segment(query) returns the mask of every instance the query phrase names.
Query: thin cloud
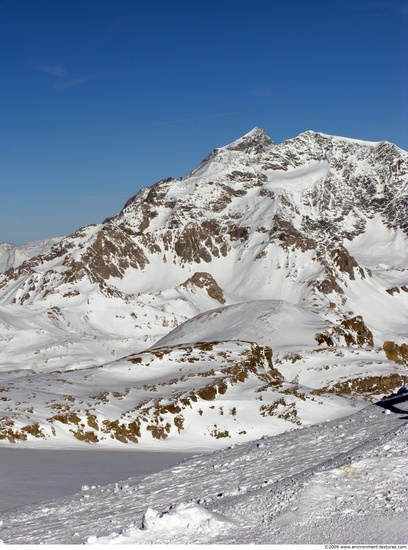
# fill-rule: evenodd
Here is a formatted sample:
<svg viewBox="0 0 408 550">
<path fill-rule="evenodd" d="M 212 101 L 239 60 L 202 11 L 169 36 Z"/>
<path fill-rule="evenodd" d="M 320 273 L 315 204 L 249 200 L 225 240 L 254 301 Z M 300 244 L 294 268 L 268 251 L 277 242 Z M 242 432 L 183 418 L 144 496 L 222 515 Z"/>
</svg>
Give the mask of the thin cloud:
<svg viewBox="0 0 408 550">
<path fill-rule="evenodd" d="M 72 73 L 66 69 L 63 65 L 59 64 L 52 65 L 46 65 L 38 67 L 38 70 L 43 73 L 50 74 L 53 78 L 53 87 L 57 90 L 63 90 L 77 86 L 90 81 L 94 79 L 94 76 L 82 75 L 77 75 Z"/>
</svg>

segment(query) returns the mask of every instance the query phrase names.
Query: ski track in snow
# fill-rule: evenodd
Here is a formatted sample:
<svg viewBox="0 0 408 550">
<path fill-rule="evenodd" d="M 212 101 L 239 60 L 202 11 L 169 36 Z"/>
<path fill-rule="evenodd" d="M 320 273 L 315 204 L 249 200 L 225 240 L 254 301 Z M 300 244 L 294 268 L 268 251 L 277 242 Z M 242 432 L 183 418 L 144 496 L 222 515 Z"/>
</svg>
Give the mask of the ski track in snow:
<svg viewBox="0 0 408 550">
<path fill-rule="evenodd" d="M 60 543 L 82 544 L 105 543 L 231 543 L 235 544 L 270 543 L 402 544 L 407 542 L 407 484 L 408 397 L 402 397 L 373 404 L 347 417 L 243 444 L 209 454 L 200 455 L 158 473 L 134 478 L 37 505 L 13 509 L 2 513 L 0 537 L 5 543 L 19 544 Z"/>
</svg>

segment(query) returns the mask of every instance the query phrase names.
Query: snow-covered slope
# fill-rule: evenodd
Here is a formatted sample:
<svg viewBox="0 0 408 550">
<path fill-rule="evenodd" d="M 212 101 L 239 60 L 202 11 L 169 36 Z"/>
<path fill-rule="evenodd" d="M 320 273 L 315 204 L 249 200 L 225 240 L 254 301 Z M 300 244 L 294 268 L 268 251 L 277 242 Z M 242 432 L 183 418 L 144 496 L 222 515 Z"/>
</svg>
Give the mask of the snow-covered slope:
<svg viewBox="0 0 408 550">
<path fill-rule="evenodd" d="M 4 409 L 0 417 L 0 441 L 34 445 L 134 444 L 144 447 L 171 445 L 210 448 L 316 422 L 322 413 L 333 419 L 407 382 L 408 338 L 407 153 L 387 142 L 365 142 L 308 131 L 277 146 L 259 127 L 232 143 L 215 150 L 194 170 L 181 179 L 165 179 L 133 196 L 119 213 L 99 224 L 86 227 L 55 243 L 53 247 L 0 276 L 0 366 Z"/>
<path fill-rule="evenodd" d="M 403 396 L 373 404 L 340 420 L 323 422 L 310 427 L 237 445 L 209 454 L 197 456 L 159 473 L 131 478 L 111 485 L 92 488 L 85 486 L 81 493 L 32 506 L 2 512 L 0 537 L 5 543 L 20 544 L 68 543 L 73 544 L 168 544 L 207 543 L 258 544 L 406 544 L 407 506 L 407 397 Z"/>
<path fill-rule="evenodd" d="M 254 341 L 260 344 L 270 346 L 274 349 L 287 346 L 291 347 L 316 346 L 315 334 L 326 329 L 323 319 L 315 313 L 284 301 L 272 300 L 252 301 L 223 307 L 200 314 L 179 326 L 158 342 L 154 347 L 171 346 L 183 343 L 208 342 L 219 340 L 239 340 Z M 291 326 L 295 326 L 299 329 L 292 334 L 287 329 Z"/>
</svg>

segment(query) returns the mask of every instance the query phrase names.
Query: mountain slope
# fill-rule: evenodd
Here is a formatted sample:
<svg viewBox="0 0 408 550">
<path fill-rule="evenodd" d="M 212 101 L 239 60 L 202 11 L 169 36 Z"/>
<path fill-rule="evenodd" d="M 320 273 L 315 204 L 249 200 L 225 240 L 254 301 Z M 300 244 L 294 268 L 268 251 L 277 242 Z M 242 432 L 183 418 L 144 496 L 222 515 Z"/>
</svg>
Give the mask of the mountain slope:
<svg viewBox="0 0 408 550">
<path fill-rule="evenodd" d="M 259 127 L 229 145 L 216 149 L 185 178 L 164 180 L 134 195 L 120 212 L 100 224 L 86 227 L 55 243 L 50 249 L 0 276 L 0 346 L 5 408 L 0 433 L 3 443 L 21 441 L 44 444 L 51 440 L 65 445 L 73 437 L 80 441 L 110 444 L 133 442 L 149 446 L 166 439 L 177 444 L 210 446 L 225 444 L 226 439 L 257 437 L 266 417 L 275 417 L 270 433 L 316 421 L 330 405 L 332 415 L 343 415 L 351 407 L 401 386 L 408 380 L 408 251 L 407 240 L 408 154 L 388 142 L 364 142 L 308 131 L 277 146 Z M 235 403 L 242 403 L 242 415 L 224 414 L 237 408 Z M 41 406 L 31 408 L 32 394 Z M 147 373 L 153 364 L 159 375 Z M 50 387 L 58 398 L 49 399 Z"/>
</svg>

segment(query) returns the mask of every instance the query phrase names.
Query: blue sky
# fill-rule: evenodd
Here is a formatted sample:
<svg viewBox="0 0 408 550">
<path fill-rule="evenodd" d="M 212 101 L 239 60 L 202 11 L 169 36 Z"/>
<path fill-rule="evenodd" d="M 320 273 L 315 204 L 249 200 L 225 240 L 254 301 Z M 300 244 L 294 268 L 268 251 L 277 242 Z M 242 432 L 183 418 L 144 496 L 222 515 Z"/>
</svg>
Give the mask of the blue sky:
<svg viewBox="0 0 408 550">
<path fill-rule="evenodd" d="M 277 143 L 310 129 L 326 133 L 376 141 L 385 139 L 408 150 L 408 72 L 407 68 L 408 2 L 403 0 L 0 0 L 0 68 L 2 79 L 0 90 L 0 240 L 17 244 L 71 233 L 81 226 L 98 222 L 120 210 L 128 198 L 140 189 L 166 177 L 185 175 L 216 147 L 225 145 L 259 125 Z"/>
</svg>

